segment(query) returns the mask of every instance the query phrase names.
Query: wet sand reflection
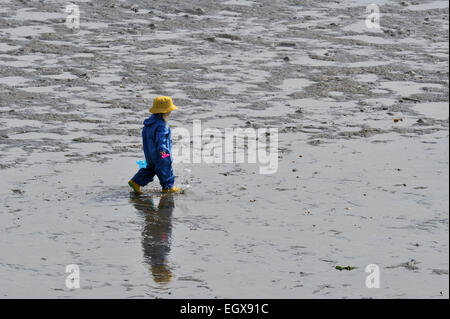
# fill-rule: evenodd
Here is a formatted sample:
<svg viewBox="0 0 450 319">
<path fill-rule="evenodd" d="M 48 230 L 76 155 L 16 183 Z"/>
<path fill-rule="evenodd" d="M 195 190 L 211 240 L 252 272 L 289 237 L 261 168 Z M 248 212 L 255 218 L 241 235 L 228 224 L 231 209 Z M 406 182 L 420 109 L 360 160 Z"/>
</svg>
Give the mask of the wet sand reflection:
<svg viewBox="0 0 450 319">
<path fill-rule="evenodd" d="M 142 234 L 142 243 L 145 262 L 149 265 L 154 281 L 158 283 L 167 283 L 171 281 L 172 277 L 172 273 L 168 264 L 168 256 L 170 252 L 172 225 L 172 213 L 175 206 L 172 194 L 166 194 L 161 196 L 158 206 L 156 207 L 154 203 L 154 197 L 134 196 L 131 199 L 134 206 L 144 217 L 144 226 Z"/>
</svg>

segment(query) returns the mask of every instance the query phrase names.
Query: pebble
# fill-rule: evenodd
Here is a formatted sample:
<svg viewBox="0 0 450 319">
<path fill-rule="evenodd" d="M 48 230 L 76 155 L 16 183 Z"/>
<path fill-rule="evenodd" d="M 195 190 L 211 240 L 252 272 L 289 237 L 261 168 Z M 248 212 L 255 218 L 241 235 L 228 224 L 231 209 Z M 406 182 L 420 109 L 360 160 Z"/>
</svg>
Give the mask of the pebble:
<svg viewBox="0 0 450 319">
<path fill-rule="evenodd" d="M 203 15 L 205 14 L 205 10 L 201 8 L 196 8 L 195 11 L 195 13 L 199 15 Z"/>
</svg>

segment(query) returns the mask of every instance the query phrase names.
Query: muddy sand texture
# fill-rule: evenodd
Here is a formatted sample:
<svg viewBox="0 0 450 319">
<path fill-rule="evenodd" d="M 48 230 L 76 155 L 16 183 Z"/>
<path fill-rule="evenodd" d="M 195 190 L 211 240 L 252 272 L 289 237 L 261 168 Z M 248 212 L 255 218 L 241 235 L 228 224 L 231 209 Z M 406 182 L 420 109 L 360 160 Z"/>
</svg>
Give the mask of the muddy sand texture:
<svg viewBox="0 0 450 319">
<path fill-rule="evenodd" d="M 366 4 L 376 2 L 348 0 L 336 1 L 74 1 L 81 9 L 81 30 L 73 31 L 65 28 L 65 8 L 61 1 L 1 0 L 0 13 L 0 297 L 78 297 L 175 298 L 179 297 L 354 298 L 448 298 L 449 279 L 448 194 L 448 1 L 379 1 L 382 30 L 365 29 Z M 125 184 L 138 168 L 135 162 L 142 159 L 140 129 L 153 96 L 170 95 L 181 108 L 173 115 L 172 126 L 190 128 L 193 119 L 201 119 L 203 127 L 276 127 L 279 131 L 279 171 L 273 175 L 259 175 L 257 165 L 204 164 L 179 164 L 174 168 L 179 182 L 193 186 L 184 194 L 166 197 L 151 193 L 136 199 Z M 70 290 L 65 287 L 65 266 L 78 263 L 81 270 L 81 289 Z M 365 266 L 377 263 L 381 272 L 380 289 L 366 289 Z M 350 266 L 351 271 L 335 269 Z"/>
</svg>

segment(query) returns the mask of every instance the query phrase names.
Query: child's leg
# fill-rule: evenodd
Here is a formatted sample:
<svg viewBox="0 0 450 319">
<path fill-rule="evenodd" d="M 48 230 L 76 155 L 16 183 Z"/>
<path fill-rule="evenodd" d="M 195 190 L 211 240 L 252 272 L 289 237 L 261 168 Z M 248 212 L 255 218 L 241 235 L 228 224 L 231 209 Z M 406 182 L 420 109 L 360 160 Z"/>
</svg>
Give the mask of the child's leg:
<svg viewBox="0 0 450 319">
<path fill-rule="evenodd" d="M 158 176 L 160 183 L 163 189 L 168 189 L 172 188 L 174 184 L 175 178 L 173 173 L 172 164 L 170 161 L 164 161 L 162 165 L 159 165 L 155 167 L 155 171 L 157 176 Z"/>
<path fill-rule="evenodd" d="M 141 168 L 137 173 L 132 179 L 135 183 L 141 186 L 145 186 L 149 183 L 152 182 L 155 175 L 155 168 L 153 164 L 148 163 L 146 168 Z"/>
</svg>

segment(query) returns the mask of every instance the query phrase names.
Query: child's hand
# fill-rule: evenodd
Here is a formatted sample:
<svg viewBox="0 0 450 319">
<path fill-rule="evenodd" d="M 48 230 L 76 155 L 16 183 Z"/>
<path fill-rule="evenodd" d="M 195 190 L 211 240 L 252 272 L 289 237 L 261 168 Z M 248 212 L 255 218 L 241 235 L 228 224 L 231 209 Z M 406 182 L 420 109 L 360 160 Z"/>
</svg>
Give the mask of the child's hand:
<svg viewBox="0 0 450 319">
<path fill-rule="evenodd" d="M 161 156 L 163 159 L 169 156 L 171 155 L 169 154 L 164 153 L 166 152 L 160 152 Z"/>
</svg>

